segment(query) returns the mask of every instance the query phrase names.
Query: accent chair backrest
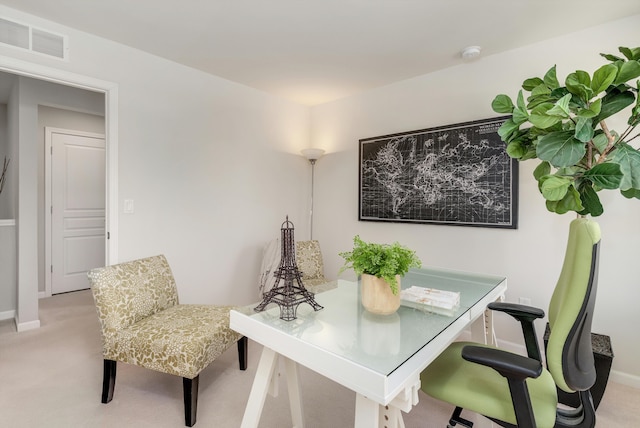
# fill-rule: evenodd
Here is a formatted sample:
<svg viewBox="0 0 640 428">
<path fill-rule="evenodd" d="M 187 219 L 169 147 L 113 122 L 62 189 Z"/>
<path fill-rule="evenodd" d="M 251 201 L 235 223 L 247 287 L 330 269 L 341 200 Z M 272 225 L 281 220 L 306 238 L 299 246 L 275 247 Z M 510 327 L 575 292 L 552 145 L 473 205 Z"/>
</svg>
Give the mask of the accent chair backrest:
<svg viewBox="0 0 640 428">
<path fill-rule="evenodd" d="M 308 240 L 306 241 L 298 241 L 295 243 L 296 263 L 302 275 L 303 279 L 324 279 L 324 271 L 323 260 L 319 242 L 316 240 Z"/>
<path fill-rule="evenodd" d="M 599 245 L 601 236 L 599 224 L 587 218 L 579 218 L 571 221 L 568 241 L 562 269 L 550 303 L 548 312 L 551 331 L 546 352 L 547 366 L 559 388 L 567 392 L 590 389 L 596 377 L 591 342 L 591 326 L 597 286 Z"/>
<path fill-rule="evenodd" d="M 107 345 L 111 336 L 117 331 L 125 328 L 153 314 L 178 304 L 178 296 L 175 281 L 168 263 L 164 255 L 155 256 L 91 270 L 88 275 L 102 330 L 103 342 Z"/>
</svg>

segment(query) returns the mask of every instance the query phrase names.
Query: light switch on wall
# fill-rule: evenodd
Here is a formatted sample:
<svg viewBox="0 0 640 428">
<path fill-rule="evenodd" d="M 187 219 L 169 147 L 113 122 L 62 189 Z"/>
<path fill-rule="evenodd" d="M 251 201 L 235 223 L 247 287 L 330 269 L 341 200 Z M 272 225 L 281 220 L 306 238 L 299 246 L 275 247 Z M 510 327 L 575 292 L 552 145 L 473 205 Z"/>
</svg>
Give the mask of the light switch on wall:
<svg viewBox="0 0 640 428">
<path fill-rule="evenodd" d="M 131 199 L 127 199 L 125 200 L 124 201 L 124 210 L 123 208 L 124 213 L 133 213 L 134 211 L 134 201 Z"/>
</svg>

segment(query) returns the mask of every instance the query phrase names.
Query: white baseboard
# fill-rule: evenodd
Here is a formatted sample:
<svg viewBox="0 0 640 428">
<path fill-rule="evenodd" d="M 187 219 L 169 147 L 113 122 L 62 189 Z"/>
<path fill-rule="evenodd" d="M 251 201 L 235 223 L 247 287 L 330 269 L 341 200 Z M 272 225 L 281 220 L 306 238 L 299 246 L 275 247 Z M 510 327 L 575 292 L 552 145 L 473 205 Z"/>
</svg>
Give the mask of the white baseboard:
<svg viewBox="0 0 640 428">
<path fill-rule="evenodd" d="M 15 322 L 16 320 L 17 331 L 20 332 L 40 328 L 40 320 L 37 320 L 21 323 L 16 319 Z"/>
<path fill-rule="evenodd" d="M 610 374 L 609 380 L 613 382 L 621 384 L 635 388 L 640 390 L 640 376 L 633 375 L 615 370 L 612 370 Z"/>
<path fill-rule="evenodd" d="M 15 318 L 15 310 L 10 310 L 8 311 L 0 312 L 0 321 L 4 320 L 9 319 Z"/>
</svg>

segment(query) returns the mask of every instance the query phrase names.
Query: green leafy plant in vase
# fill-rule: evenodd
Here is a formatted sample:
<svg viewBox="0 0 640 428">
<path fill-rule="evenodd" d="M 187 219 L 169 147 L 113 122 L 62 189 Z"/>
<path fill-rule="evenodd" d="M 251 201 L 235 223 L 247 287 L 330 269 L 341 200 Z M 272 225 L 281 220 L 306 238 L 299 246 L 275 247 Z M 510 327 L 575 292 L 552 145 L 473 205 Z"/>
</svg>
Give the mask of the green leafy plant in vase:
<svg viewBox="0 0 640 428">
<path fill-rule="evenodd" d="M 619 189 L 626 198 L 640 198 L 640 152 L 629 143 L 639 136 L 634 131 L 640 121 L 640 100 L 638 96 L 640 71 L 640 48 L 619 47 L 622 56 L 600 54 L 611 63 L 602 66 L 591 74 L 582 70 L 577 70 L 566 77 L 563 86 L 557 79 L 556 66 L 551 67 L 543 77 L 533 77 L 524 81 L 515 101 L 503 94 L 496 96 L 491 105 L 494 111 L 512 115 L 497 132 L 506 144 L 506 153 L 520 161 L 537 158 L 541 161 L 533 173 L 549 211 L 562 214 L 573 211 L 581 215 L 600 216 L 604 210 L 597 192 L 604 189 Z M 628 112 L 627 127 L 621 134 L 609 128 L 606 121 L 617 114 Z"/>
<path fill-rule="evenodd" d="M 421 267 L 421 262 L 415 252 L 397 243 L 389 244 L 369 243 L 364 241 L 357 235 L 353 239 L 354 245 L 351 251 L 338 253 L 346 261 L 339 273 L 352 268 L 356 274 L 361 276 L 362 292 L 362 302 L 365 308 L 371 312 L 381 314 L 389 314 L 395 312 L 400 304 L 400 280 L 412 267 Z"/>
</svg>

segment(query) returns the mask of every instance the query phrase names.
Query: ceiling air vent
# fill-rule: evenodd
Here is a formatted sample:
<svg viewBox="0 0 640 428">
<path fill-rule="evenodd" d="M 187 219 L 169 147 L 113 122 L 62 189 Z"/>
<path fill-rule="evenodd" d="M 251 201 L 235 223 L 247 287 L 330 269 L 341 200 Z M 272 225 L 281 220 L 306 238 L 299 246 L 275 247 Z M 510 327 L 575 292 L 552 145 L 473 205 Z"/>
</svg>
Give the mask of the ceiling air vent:
<svg viewBox="0 0 640 428">
<path fill-rule="evenodd" d="M 61 59 L 66 59 L 67 51 L 67 37 L 32 27 L 31 26 L 0 18 L 0 43 L 37 53 Z"/>
</svg>

